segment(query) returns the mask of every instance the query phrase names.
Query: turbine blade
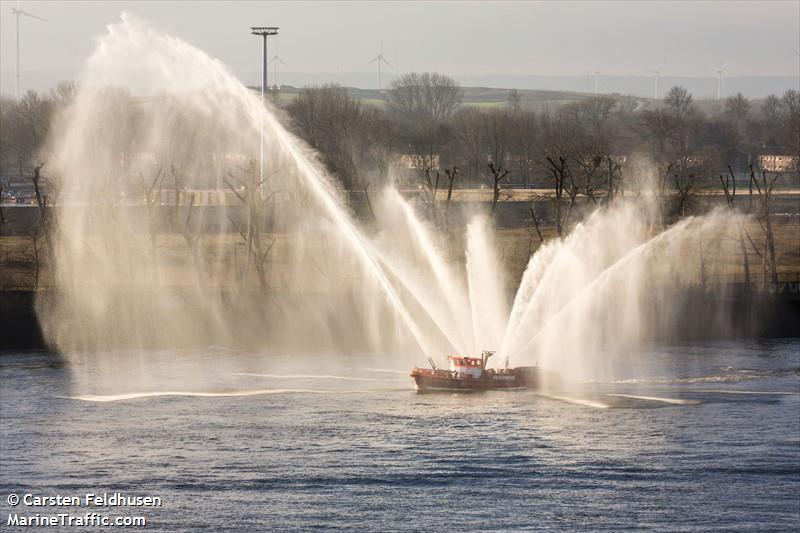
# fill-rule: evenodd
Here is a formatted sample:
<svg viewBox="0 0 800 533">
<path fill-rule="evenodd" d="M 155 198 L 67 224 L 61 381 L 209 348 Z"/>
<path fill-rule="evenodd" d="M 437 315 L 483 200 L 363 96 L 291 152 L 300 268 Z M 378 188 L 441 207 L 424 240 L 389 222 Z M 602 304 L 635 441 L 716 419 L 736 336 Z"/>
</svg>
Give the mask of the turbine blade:
<svg viewBox="0 0 800 533">
<path fill-rule="evenodd" d="M 391 64 L 382 56 L 380 56 L 381 59 L 385 64 L 391 68 L 393 68 Z"/>
<path fill-rule="evenodd" d="M 285 66 L 289 66 L 288 64 L 283 61 L 283 60 L 278 57 L 276 57 L 277 61 L 281 64 Z"/>
<path fill-rule="evenodd" d="M 381 56 L 379 55 L 367 62 L 366 64 L 370 64 L 375 62 L 376 61 L 380 60 Z"/>
<path fill-rule="evenodd" d="M 19 10 L 20 14 L 36 19 L 46 22 L 47 22 L 47 20 L 43 18 L 26 11 L 22 10 Z"/>
</svg>

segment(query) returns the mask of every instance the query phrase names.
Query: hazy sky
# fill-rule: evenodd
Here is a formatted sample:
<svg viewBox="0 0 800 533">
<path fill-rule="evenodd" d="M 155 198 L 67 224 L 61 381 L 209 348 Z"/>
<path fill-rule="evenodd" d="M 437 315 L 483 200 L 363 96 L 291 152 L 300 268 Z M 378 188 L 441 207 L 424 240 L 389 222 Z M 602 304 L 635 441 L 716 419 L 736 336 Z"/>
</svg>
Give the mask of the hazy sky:
<svg viewBox="0 0 800 533">
<path fill-rule="evenodd" d="M 260 67 L 260 43 L 247 29 L 252 25 L 280 25 L 279 50 L 288 70 L 300 73 L 341 73 L 373 70 L 365 63 L 378 53 L 382 39 L 384 54 L 394 67 L 388 74 L 413 70 L 434 70 L 452 75 L 507 74 L 583 75 L 595 69 L 609 75 L 646 75 L 648 69 L 661 69 L 665 75 L 712 77 L 714 67 L 727 63 L 727 75 L 798 75 L 800 58 L 792 49 L 800 49 L 800 0 L 771 2 L 652 2 L 370 2 L 140 2 L 130 1 L 96 2 L 22 1 L 21 8 L 46 18 L 48 22 L 22 18 L 22 71 L 76 72 L 93 48 L 93 37 L 103 33 L 105 24 L 119 20 L 121 11 L 128 11 L 196 45 L 229 65 L 233 71 L 250 78 Z M 9 12 L 17 3 L 3 0 L 0 15 L 0 45 L 4 87 L 8 87 L 14 68 L 14 18 Z"/>
</svg>

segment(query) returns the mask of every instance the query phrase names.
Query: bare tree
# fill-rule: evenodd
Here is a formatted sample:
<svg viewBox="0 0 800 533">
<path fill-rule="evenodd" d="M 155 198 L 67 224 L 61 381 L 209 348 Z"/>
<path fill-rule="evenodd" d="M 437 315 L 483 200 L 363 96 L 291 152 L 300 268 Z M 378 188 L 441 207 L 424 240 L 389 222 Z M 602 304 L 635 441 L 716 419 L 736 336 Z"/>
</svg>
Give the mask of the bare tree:
<svg viewBox="0 0 800 533">
<path fill-rule="evenodd" d="M 488 157 L 486 146 L 484 125 L 481 113 L 478 109 L 471 107 L 465 107 L 457 112 L 453 119 L 456 149 L 467 179 L 473 183 L 477 182 L 485 170 Z"/>
<path fill-rule="evenodd" d="M 41 227 L 32 227 L 29 231 L 29 235 L 31 239 L 32 249 L 32 261 L 34 273 L 32 286 L 34 291 L 38 290 L 39 286 L 41 267 L 40 239 L 41 231 Z"/>
<path fill-rule="evenodd" d="M 172 165 L 171 170 L 175 194 L 174 211 L 174 221 L 180 234 L 184 239 L 189 249 L 195 274 L 196 284 L 201 290 L 206 289 L 204 259 L 202 254 L 203 218 L 198 219 L 194 217 L 195 205 L 195 194 L 185 189 L 185 178 L 180 170 Z M 185 216 L 181 221 L 180 212 L 186 198 Z"/>
<path fill-rule="evenodd" d="M 422 168 L 424 179 L 421 190 L 423 194 L 423 200 L 429 207 L 434 218 L 436 215 L 436 204 L 440 178 L 440 173 L 436 170 L 432 178 L 432 170 L 429 165 Z"/>
<path fill-rule="evenodd" d="M 19 139 L 18 115 L 17 102 L 12 98 L 0 95 L 0 133 L 0 175 L 11 175 L 13 171 L 17 168 L 19 149 L 18 145 Z"/>
<path fill-rule="evenodd" d="M 758 196 L 759 215 L 757 219 L 764 235 L 764 251 L 761 255 L 762 259 L 762 263 L 763 281 L 765 286 L 770 285 L 774 291 L 778 288 L 778 284 L 777 263 L 776 259 L 775 242 L 771 218 L 771 210 L 772 194 L 775 183 L 777 179 L 777 174 L 770 178 L 762 171 L 759 182 L 751 164 L 750 169 L 750 184 L 756 188 Z"/>
<path fill-rule="evenodd" d="M 610 186 L 614 187 L 617 174 L 614 164 L 608 165 L 617 134 L 618 121 L 613 112 L 617 105 L 614 99 L 607 97 L 594 97 L 584 101 L 571 103 L 552 113 L 543 116 L 544 134 L 544 149 L 550 172 L 556 171 L 557 181 L 561 181 L 561 171 L 565 180 L 562 184 L 570 199 L 567 220 L 573 214 L 578 193 L 583 194 L 592 204 L 597 204 L 599 195 Z M 558 160 L 564 159 L 564 165 L 554 162 Z M 576 169 L 573 173 L 567 161 Z M 614 195 L 613 191 L 606 191 L 607 195 Z"/>
<path fill-rule="evenodd" d="M 488 167 L 492 174 L 492 182 L 493 192 L 491 208 L 491 212 L 494 213 L 500 197 L 501 186 L 501 182 L 508 176 L 510 171 L 500 166 L 495 166 L 493 162 L 489 162 Z"/>
<path fill-rule="evenodd" d="M 41 186 L 42 182 L 41 170 L 44 166 L 44 162 L 34 167 L 34 174 L 32 180 L 36 199 L 40 217 L 39 227 L 41 228 L 41 233 L 45 236 L 47 258 L 53 284 L 56 282 L 55 252 L 53 244 L 53 239 L 55 230 L 55 226 L 48 204 L 48 196 L 44 194 Z M 51 189 L 53 187 L 52 183 L 48 183 Z"/>
<path fill-rule="evenodd" d="M 664 98 L 664 102 L 667 110 L 676 120 L 685 120 L 691 112 L 692 108 L 692 95 L 688 92 L 686 88 L 679 86 L 673 86 L 667 93 Z"/>
<path fill-rule="evenodd" d="M 446 168 L 445 171 L 448 183 L 447 188 L 446 204 L 448 209 L 452 198 L 452 194 L 455 181 L 459 173 L 459 166 L 454 166 L 451 168 Z"/>
<path fill-rule="evenodd" d="M 52 114 L 52 103 L 48 99 L 44 98 L 34 91 L 28 91 L 11 109 L 11 122 L 4 122 L 3 129 L 10 128 L 9 132 L 15 153 L 17 177 L 21 180 L 32 164 L 47 135 Z"/>
<path fill-rule="evenodd" d="M 205 289 L 205 275 L 204 260 L 201 253 L 202 223 L 194 223 L 192 217 L 195 205 L 194 201 L 195 197 L 194 193 L 189 194 L 186 216 L 185 220 L 181 227 L 181 233 L 190 251 L 195 272 L 197 285 L 201 289 Z"/>
<path fill-rule="evenodd" d="M 761 136 L 765 139 L 772 139 L 773 141 L 780 137 L 780 133 L 785 112 L 782 99 L 774 94 L 770 94 L 764 99 L 759 111 L 758 117 L 761 130 Z"/>
<path fill-rule="evenodd" d="M 742 256 L 745 285 L 749 291 L 751 284 L 750 266 L 745 237 L 745 230 L 743 221 L 740 217 L 736 217 L 736 221 L 739 245 Z M 720 174 L 720 180 L 729 209 L 735 213 L 737 209 L 735 203 L 737 190 L 735 177 L 732 166 L 728 165 L 729 174 L 724 177 Z"/>
<path fill-rule="evenodd" d="M 396 149 L 395 144 L 396 133 L 383 110 L 365 105 L 350 95 L 344 87 L 333 85 L 326 85 L 318 87 L 308 87 L 301 90 L 296 98 L 288 107 L 295 129 L 320 155 L 327 168 L 346 190 L 362 190 L 369 181 L 385 180 L 391 153 Z M 377 176 L 367 175 L 373 169 L 377 171 Z"/>
<path fill-rule="evenodd" d="M 256 169 L 255 162 L 251 161 L 250 165 L 238 176 L 231 174 L 223 180 L 228 187 L 246 208 L 247 215 L 246 222 L 244 227 L 229 216 L 230 223 L 235 227 L 245 243 L 246 251 L 245 264 L 242 271 L 240 290 L 244 289 L 248 280 L 251 261 L 256 270 L 261 290 L 266 291 L 268 287 L 267 259 L 277 240 L 272 239 L 266 244 L 262 237 L 262 223 L 265 218 L 268 204 L 279 191 L 273 191 L 265 196 L 261 193 L 265 188 L 265 181 L 270 178 L 267 176 L 262 182 Z"/>
<path fill-rule="evenodd" d="M 794 155 L 800 155 L 800 91 L 791 89 L 783 94 L 782 101 L 783 115 L 782 126 L 776 140 L 784 146 L 788 147 Z"/>
<path fill-rule="evenodd" d="M 564 156 L 560 156 L 557 163 L 548 155 L 547 160 L 550 166 L 550 170 L 552 174 L 555 194 L 554 201 L 556 230 L 559 237 L 563 237 L 563 231 L 568 222 L 570 214 L 574 206 L 578 192 L 578 190 L 568 166 L 567 160 Z M 570 199 L 569 209 L 564 217 L 562 214 L 562 203 L 565 189 Z"/>
<path fill-rule="evenodd" d="M 152 277 L 153 285 L 157 287 L 160 283 L 158 260 L 158 248 L 157 244 L 158 232 L 158 211 L 157 207 L 161 200 L 160 195 L 165 177 L 163 169 L 159 168 L 150 183 L 147 183 L 143 175 L 139 172 L 139 177 L 142 190 L 142 194 L 148 213 L 148 231 L 150 236 Z"/>
<path fill-rule="evenodd" d="M 696 191 L 697 180 L 695 174 L 691 172 L 685 173 L 679 173 L 677 172 L 673 174 L 673 185 L 676 195 L 677 211 L 681 217 L 685 217 L 693 195 Z"/>
<path fill-rule="evenodd" d="M 728 97 L 725 102 L 725 113 L 735 122 L 741 122 L 747 119 L 751 107 L 748 99 L 743 96 L 741 92 L 740 92 L 735 95 Z"/>
<path fill-rule="evenodd" d="M 421 185 L 422 200 L 430 210 L 431 218 L 437 226 L 443 229 L 449 226 L 449 210 L 452 198 L 453 188 L 459 172 L 458 166 L 444 169 L 444 176 L 438 171 L 433 171 L 429 168 L 423 169 L 424 180 Z M 447 180 L 444 212 L 437 206 L 441 202 L 440 185 L 444 186 L 444 180 Z"/>
<path fill-rule="evenodd" d="M 782 104 L 781 99 L 774 94 L 769 94 L 763 101 L 760 110 L 761 114 L 766 121 L 770 123 L 778 123 L 780 120 L 782 112 Z"/>
<path fill-rule="evenodd" d="M 423 73 L 411 72 L 393 80 L 388 96 L 388 105 L 393 112 L 416 120 L 421 119 L 427 119 L 435 121 L 443 121 L 448 119 L 460 104 L 462 97 L 462 91 L 456 82 L 450 77 L 437 73 L 427 72 Z"/>
<path fill-rule="evenodd" d="M 529 235 L 528 252 L 528 256 L 531 256 L 533 252 L 533 238 L 534 230 L 538 237 L 540 246 L 544 241 L 543 236 L 541 232 L 539 224 L 537 215 L 535 211 L 535 205 L 533 200 L 529 202 L 529 211 L 531 218 L 531 223 L 528 229 Z"/>
<path fill-rule="evenodd" d="M 62 108 L 72 103 L 77 95 L 78 89 L 78 85 L 73 81 L 60 81 L 51 91 L 51 99 L 56 106 Z"/>
<path fill-rule="evenodd" d="M 673 153 L 684 154 L 690 150 L 692 125 L 697 118 L 697 112 L 692 103 L 692 96 L 684 87 L 676 86 L 670 89 L 664 100 L 667 113 L 672 118 L 671 139 Z"/>
<path fill-rule="evenodd" d="M 509 150 L 512 156 L 509 165 L 522 182 L 525 188 L 531 187 L 531 173 L 535 162 L 539 154 L 537 144 L 539 132 L 539 125 L 536 113 L 532 110 L 519 107 L 511 107 L 509 111 L 510 124 L 509 129 Z"/>
<path fill-rule="evenodd" d="M 685 217 L 703 208 L 703 192 L 713 188 L 718 180 L 714 177 L 721 165 L 719 152 L 712 147 L 704 147 L 704 148 L 682 154 L 674 158 L 671 162 L 673 205 L 670 214 L 675 217 Z"/>
<path fill-rule="evenodd" d="M 401 133 L 400 137 L 408 152 L 422 157 L 426 163 L 418 167 L 423 173 L 425 168 L 432 170 L 437 168 L 442 155 L 441 151 L 448 143 L 452 135 L 449 120 L 460 104 L 463 92 L 453 79 L 437 73 L 417 73 L 413 72 L 394 79 L 387 96 L 388 111 L 398 125 Z"/>
<path fill-rule="evenodd" d="M 624 199 L 624 186 L 622 170 L 619 162 L 610 156 L 606 156 L 606 161 L 607 189 L 606 203 L 613 203 L 618 196 Z"/>
<path fill-rule="evenodd" d="M 2 230 L 3 226 L 7 223 L 5 216 L 2 203 L 3 203 L 3 185 L 1 181 L 0 183 L 0 235 L 2 235 Z"/>
<path fill-rule="evenodd" d="M 507 100 L 507 104 L 513 112 L 518 112 L 521 110 L 522 102 L 522 97 L 517 89 L 510 89 Z"/>
<path fill-rule="evenodd" d="M 665 109 L 657 109 L 655 110 L 645 110 L 640 113 L 639 118 L 639 130 L 643 136 L 650 144 L 650 152 L 655 160 L 667 159 L 666 155 L 669 148 L 671 139 L 674 137 L 677 126 L 677 121 Z"/>
<path fill-rule="evenodd" d="M 511 115 L 507 109 L 500 108 L 489 110 L 481 113 L 484 133 L 485 146 L 485 150 L 489 157 L 490 162 L 498 169 L 505 169 L 511 171 L 508 167 L 509 152 L 511 147 L 511 141 L 513 134 L 511 120 Z"/>
</svg>

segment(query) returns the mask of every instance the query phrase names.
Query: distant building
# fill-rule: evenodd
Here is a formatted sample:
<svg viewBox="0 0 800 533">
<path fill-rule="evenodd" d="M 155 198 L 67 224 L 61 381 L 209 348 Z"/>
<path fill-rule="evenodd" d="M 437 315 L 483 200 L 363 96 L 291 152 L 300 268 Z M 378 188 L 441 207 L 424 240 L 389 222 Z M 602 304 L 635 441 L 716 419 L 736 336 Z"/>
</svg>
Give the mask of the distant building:
<svg viewBox="0 0 800 533">
<path fill-rule="evenodd" d="M 800 167 L 800 156 L 784 154 L 763 154 L 758 156 L 758 168 L 762 171 L 780 173 L 797 172 Z"/>
<path fill-rule="evenodd" d="M 400 164 L 402 168 L 408 169 L 419 170 L 427 168 L 434 170 L 439 170 L 439 155 L 437 154 L 430 155 L 412 154 L 400 154 Z"/>
</svg>

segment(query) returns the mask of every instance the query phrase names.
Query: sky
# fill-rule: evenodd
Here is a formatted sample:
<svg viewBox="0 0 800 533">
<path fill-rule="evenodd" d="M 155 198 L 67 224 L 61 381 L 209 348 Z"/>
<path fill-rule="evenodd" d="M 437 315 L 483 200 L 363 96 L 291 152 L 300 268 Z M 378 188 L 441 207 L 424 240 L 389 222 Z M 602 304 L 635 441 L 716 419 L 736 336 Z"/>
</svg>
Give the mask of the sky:
<svg viewBox="0 0 800 533">
<path fill-rule="evenodd" d="M 374 84 L 373 77 L 347 77 L 352 73 L 374 73 L 373 66 L 366 63 L 382 50 L 392 67 L 384 70 L 387 76 L 409 71 L 436 71 L 458 77 L 483 76 L 490 83 L 495 75 L 498 87 L 506 75 L 583 76 L 598 70 L 605 76 L 649 76 L 648 70 L 660 70 L 663 76 L 714 78 L 714 67 L 725 66 L 726 76 L 800 76 L 800 33 L 800 0 L 746 2 L 702 1 L 584 2 L 240 2 L 21 1 L 21 8 L 48 20 L 21 19 L 22 88 L 46 89 L 58 79 L 75 76 L 107 24 L 117 21 L 125 10 L 187 41 L 224 62 L 247 83 L 258 84 L 261 52 L 258 38 L 249 34 L 250 25 L 280 26 L 280 36 L 271 43 L 270 57 L 277 42 L 285 82 L 358 80 L 353 85 Z M 15 45 L 15 18 L 9 13 L 18 2 L 2 0 L 0 11 L 0 87 L 4 93 L 13 92 Z"/>
</svg>

